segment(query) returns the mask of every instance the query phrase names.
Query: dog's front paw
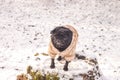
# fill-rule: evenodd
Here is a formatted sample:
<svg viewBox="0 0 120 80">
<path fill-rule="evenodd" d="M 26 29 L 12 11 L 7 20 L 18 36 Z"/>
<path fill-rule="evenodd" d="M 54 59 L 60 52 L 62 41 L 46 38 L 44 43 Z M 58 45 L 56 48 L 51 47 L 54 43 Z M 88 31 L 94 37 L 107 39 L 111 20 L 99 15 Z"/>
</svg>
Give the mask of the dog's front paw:
<svg viewBox="0 0 120 80">
<path fill-rule="evenodd" d="M 50 67 L 51 69 L 55 68 L 55 65 L 50 65 Z"/>
<path fill-rule="evenodd" d="M 68 68 L 66 67 L 63 68 L 64 71 L 68 71 Z"/>
</svg>

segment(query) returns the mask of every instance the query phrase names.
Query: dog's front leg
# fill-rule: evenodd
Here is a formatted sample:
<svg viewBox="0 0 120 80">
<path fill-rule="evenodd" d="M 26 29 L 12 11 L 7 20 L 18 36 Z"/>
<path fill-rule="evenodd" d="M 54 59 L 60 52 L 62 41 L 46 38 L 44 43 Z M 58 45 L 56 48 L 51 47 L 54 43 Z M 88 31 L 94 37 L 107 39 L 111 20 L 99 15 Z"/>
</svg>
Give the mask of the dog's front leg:
<svg viewBox="0 0 120 80">
<path fill-rule="evenodd" d="M 70 62 L 71 61 L 66 61 L 66 62 L 63 69 L 64 71 L 68 71 L 68 65 Z"/>
<path fill-rule="evenodd" d="M 55 63 L 53 58 L 51 58 L 51 63 L 50 68 L 55 68 Z"/>
</svg>

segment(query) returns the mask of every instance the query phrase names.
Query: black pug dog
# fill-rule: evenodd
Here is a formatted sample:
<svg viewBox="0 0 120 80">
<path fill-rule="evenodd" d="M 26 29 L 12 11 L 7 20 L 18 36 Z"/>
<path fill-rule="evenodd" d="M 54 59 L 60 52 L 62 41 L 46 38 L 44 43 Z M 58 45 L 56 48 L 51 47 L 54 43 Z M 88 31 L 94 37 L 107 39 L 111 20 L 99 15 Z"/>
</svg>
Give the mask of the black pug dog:
<svg viewBox="0 0 120 80">
<path fill-rule="evenodd" d="M 73 33 L 71 30 L 63 26 L 58 26 L 60 27 L 57 27 L 50 32 L 51 34 L 51 41 L 54 47 L 60 52 L 64 51 L 66 48 L 69 48 L 67 47 L 71 44 Z M 69 61 L 66 61 L 66 62 L 63 69 L 64 71 L 68 71 L 68 67 Z M 55 68 L 55 65 L 54 60 L 52 57 L 51 62 L 50 68 Z M 57 59 L 58 61 L 62 60 L 63 57 L 59 56 Z"/>
</svg>

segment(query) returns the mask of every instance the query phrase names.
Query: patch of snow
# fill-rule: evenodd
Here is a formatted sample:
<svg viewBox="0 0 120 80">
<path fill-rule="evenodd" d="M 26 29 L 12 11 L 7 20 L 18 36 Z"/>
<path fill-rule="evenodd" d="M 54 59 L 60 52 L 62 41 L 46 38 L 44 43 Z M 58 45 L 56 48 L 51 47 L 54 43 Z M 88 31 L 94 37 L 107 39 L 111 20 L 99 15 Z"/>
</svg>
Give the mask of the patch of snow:
<svg viewBox="0 0 120 80">
<path fill-rule="evenodd" d="M 47 56 L 41 56 L 40 52 L 41 53 L 47 53 L 47 48 L 49 43 L 50 31 L 51 30 L 56 26 L 69 24 L 75 27 L 77 30 L 79 34 L 79 38 L 77 47 L 76 51 L 80 53 L 78 54 L 86 55 L 90 58 L 95 58 L 97 59 L 100 70 L 104 77 L 104 79 L 102 80 L 119 80 L 120 76 L 120 44 L 119 46 L 120 40 L 120 14 L 119 16 L 120 10 L 120 1 L 118 0 L 111 0 L 113 1 L 105 0 L 58 0 L 60 1 L 54 0 L 44 0 L 46 1 L 40 0 L 0 0 L 0 73 L 0 80 L 16 80 L 17 75 L 25 72 L 26 68 L 28 65 L 32 65 L 35 69 L 39 69 L 44 68 L 44 64 L 43 66 L 45 60 L 50 58 Z M 70 70 L 78 68 L 82 71 L 81 69 L 83 68 L 87 69 L 86 64 L 81 61 L 76 61 L 76 63 L 71 63 L 71 65 Z M 77 62 L 78 64 L 79 62 L 82 66 L 77 67 Z M 37 56 L 33 56 L 37 53 L 39 53 L 39 55 Z M 74 80 L 80 80 L 80 78 L 76 79 Z M 75 71 L 77 73 L 75 69 L 73 72 Z M 62 69 L 62 67 L 59 68 Z"/>
</svg>

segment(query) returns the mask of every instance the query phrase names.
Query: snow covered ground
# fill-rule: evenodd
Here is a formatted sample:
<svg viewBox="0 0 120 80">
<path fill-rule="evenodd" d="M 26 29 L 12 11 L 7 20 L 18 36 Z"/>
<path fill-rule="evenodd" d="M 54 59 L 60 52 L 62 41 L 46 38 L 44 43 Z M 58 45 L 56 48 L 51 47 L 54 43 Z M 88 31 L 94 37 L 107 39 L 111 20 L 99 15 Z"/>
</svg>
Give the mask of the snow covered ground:
<svg viewBox="0 0 120 80">
<path fill-rule="evenodd" d="M 50 31 L 52 29 L 56 26 L 69 24 L 75 27 L 77 30 L 79 34 L 79 39 L 76 51 L 87 54 L 96 56 L 98 61 L 99 65 L 101 71 L 105 77 L 104 80 L 120 80 L 120 0 L 0 0 L 0 80 L 16 80 L 16 75 L 21 73 L 25 71 L 27 66 L 30 65 L 40 65 L 39 62 L 40 64 L 39 58 L 44 61 L 46 59 L 43 57 L 38 57 L 36 62 L 36 57 L 33 55 L 36 53 L 43 53 L 43 52 L 47 53 L 47 49 L 49 41 Z"/>
</svg>

